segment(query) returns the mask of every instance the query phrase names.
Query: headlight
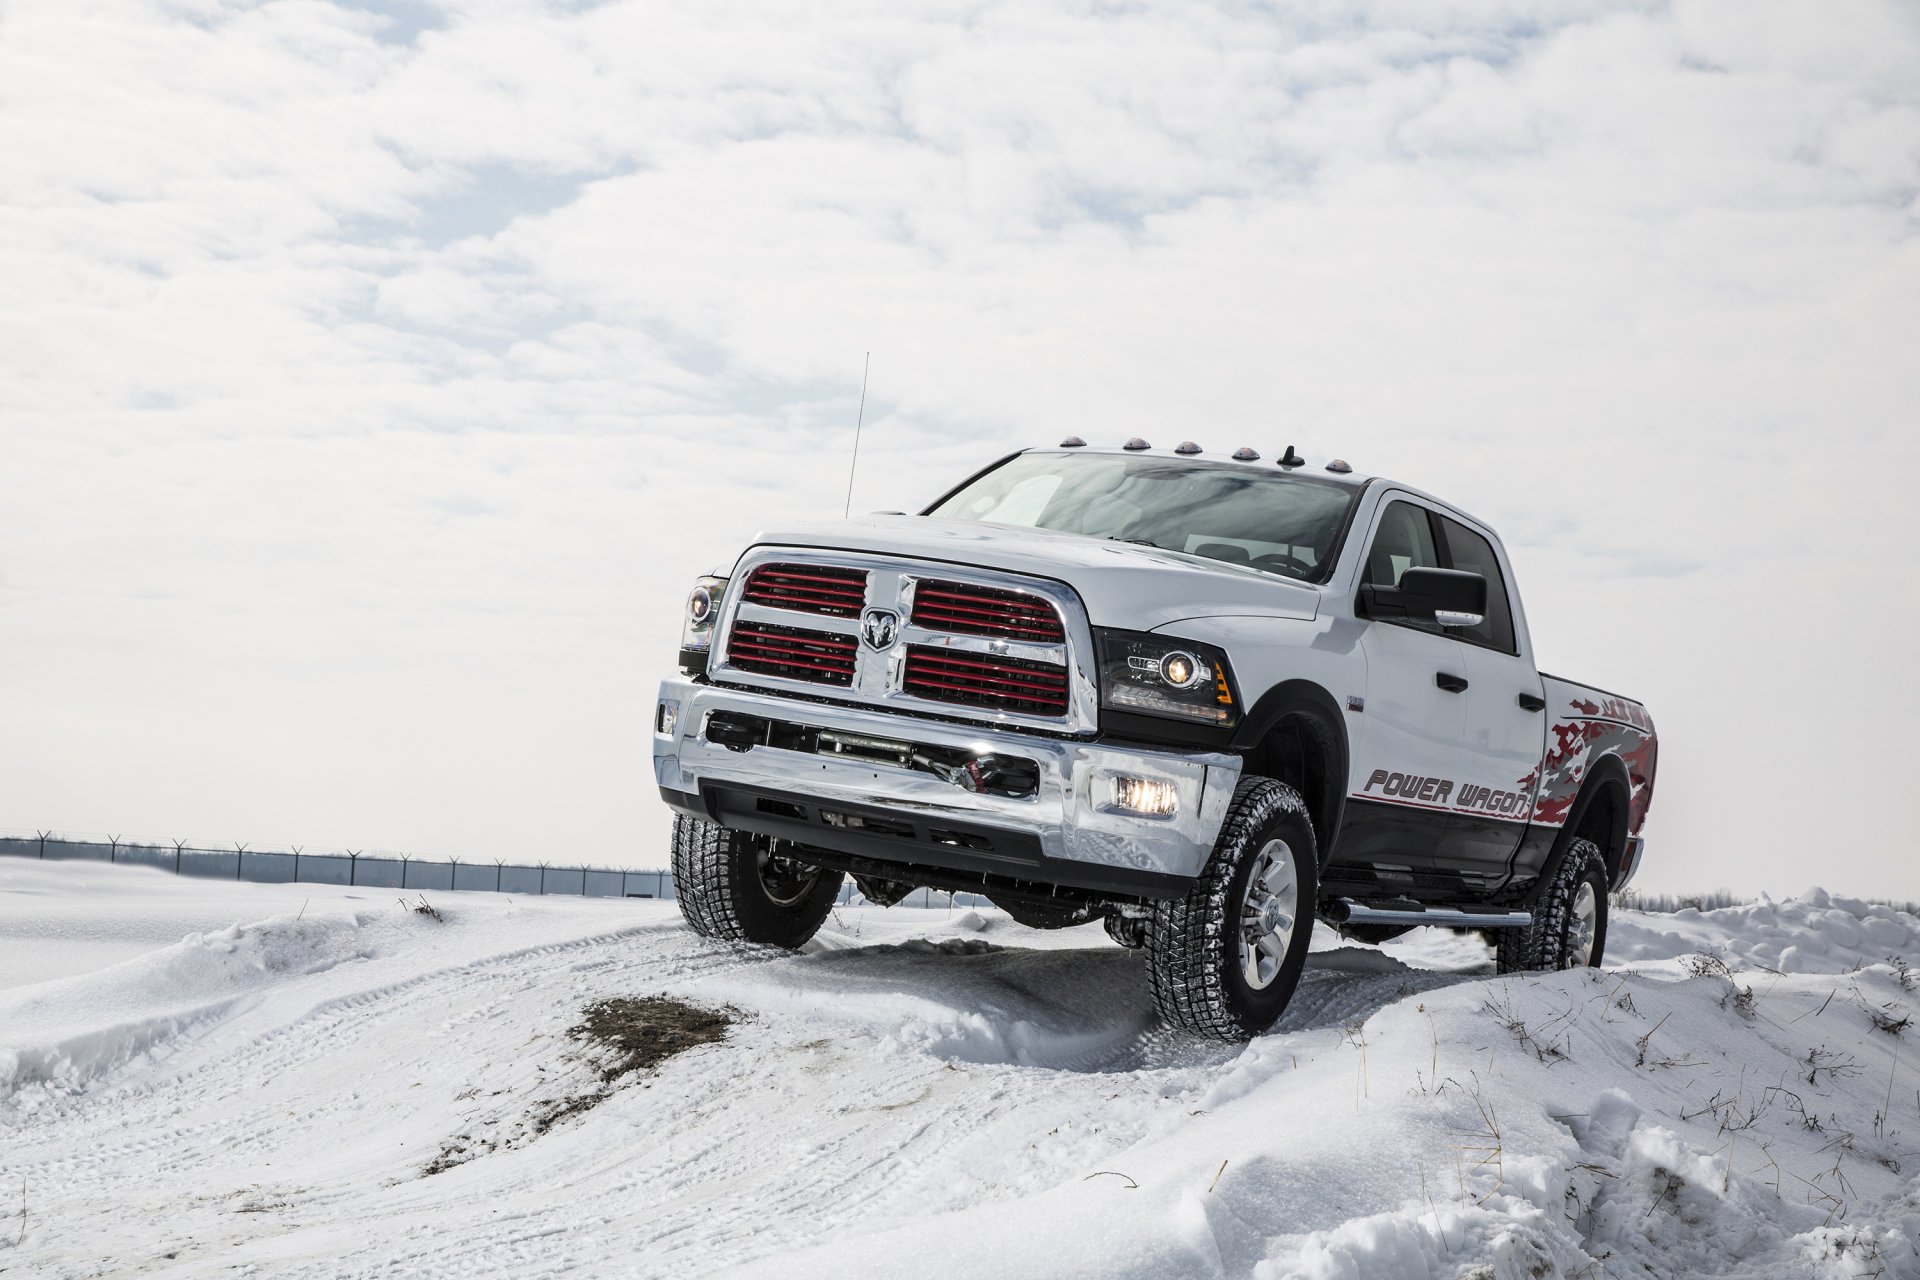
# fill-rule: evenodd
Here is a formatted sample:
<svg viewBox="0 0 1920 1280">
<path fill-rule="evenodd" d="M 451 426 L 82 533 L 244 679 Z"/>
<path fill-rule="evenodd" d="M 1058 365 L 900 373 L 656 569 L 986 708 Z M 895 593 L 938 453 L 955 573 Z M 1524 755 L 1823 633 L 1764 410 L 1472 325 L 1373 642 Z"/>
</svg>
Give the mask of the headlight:
<svg viewBox="0 0 1920 1280">
<path fill-rule="evenodd" d="M 1225 653 L 1212 647 L 1185 640 L 1141 633 L 1105 630 L 1098 632 L 1100 652 L 1100 695 L 1103 708 L 1229 726 L 1238 722 L 1239 710 Z"/>
<path fill-rule="evenodd" d="M 697 581 L 688 598 L 684 615 L 680 665 L 689 672 L 705 671 L 712 643 L 713 631 L 726 584 L 724 578 L 704 577 Z"/>
</svg>

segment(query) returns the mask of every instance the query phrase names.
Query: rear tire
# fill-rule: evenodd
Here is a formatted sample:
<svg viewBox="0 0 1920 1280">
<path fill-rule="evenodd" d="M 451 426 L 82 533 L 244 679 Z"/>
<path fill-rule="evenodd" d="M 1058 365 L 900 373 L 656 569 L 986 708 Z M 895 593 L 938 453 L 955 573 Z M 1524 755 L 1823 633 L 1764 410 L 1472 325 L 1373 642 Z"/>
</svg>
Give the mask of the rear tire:
<svg viewBox="0 0 1920 1280">
<path fill-rule="evenodd" d="M 1203 873 L 1183 897 L 1155 902 L 1145 927 L 1145 949 L 1153 998 L 1165 1022 L 1203 1036 L 1235 1042 L 1265 1031 L 1277 1021 L 1290 1000 L 1304 966 L 1316 914 L 1318 852 L 1306 805 L 1295 788 L 1268 778 L 1242 777 Z"/>
<path fill-rule="evenodd" d="M 835 904 L 843 877 L 840 872 L 810 867 L 779 856 L 772 838 L 727 829 L 701 819 L 676 815 L 672 838 L 672 871 L 677 901 L 688 924 L 700 935 L 725 941 L 759 943 L 794 949 L 811 939 Z"/>
<path fill-rule="evenodd" d="M 1500 930 L 1496 950 L 1498 972 L 1553 971 L 1601 964 L 1604 953 L 1609 912 L 1607 872 L 1601 850 L 1590 840 L 1578 837 L 1569 844 L 1566 855 L 1533 911 L 1533 924 L 1525 928 Z"/>
</svg>

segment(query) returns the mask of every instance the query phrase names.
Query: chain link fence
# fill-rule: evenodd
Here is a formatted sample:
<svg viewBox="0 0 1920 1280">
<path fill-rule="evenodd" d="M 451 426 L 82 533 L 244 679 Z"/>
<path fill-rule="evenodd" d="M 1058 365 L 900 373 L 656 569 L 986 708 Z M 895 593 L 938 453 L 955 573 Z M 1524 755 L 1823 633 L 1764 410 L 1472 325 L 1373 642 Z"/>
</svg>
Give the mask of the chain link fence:
<svg viewBox="0 0 1920 1280">
<path fill-rule="evenodd" d="M 621 898 L 672 899 L 675 895 L 670 871 L 545 863 L 469 862 L 356 851 L 306 852 L 300 847 L 256 849 L 241 844 L 220 848 L 179 841 L 148 843 L 119 839 L 77 838 L 52 832 L 0 835 L 0 855 L 50 860 L 85 860 L 153 867 L 183 876 L 257 883 L 307 883 L 411 891 L 486 891 L 521 894 Z M 917 889 L 899 904 L 915 908 L 991 906 L 982 895 Z M 841 906 L 863 901 L 850 879 L 842 885 L 838 900 Z"/>
<path fill-rule="evenodd" d="M 48 831 L 29 835 L 0 835 L 0 855 L 49 860 L 85 860 L 154 867 L 183 876 L 262 883 L 309 883 L 413 891 L 480 891 L 596 897 L 673 898 L 673 885 L 669 871 L 544 863 L 468 862 L 356 851 L 307 852 L 300 848 L 254 849 L 242 844 L 219 848 L 180 842 L 147 843 L 118 839 L 77 839 Z"/>
</svg>

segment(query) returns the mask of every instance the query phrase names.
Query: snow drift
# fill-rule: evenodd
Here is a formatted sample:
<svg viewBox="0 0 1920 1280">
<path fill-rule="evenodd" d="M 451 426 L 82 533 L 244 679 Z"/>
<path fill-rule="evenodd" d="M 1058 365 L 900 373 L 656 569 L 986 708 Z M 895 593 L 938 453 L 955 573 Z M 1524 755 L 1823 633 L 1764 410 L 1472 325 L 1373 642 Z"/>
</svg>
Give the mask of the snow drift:
<svg viewBox="0 0 1920 1280">
<path fill-rule="evenodd" d="M 1608 969 L 1500 979 L 1477 940 L 1417 933 L 1377 951 L 1325 936 L 1282 1028 L 1241 1048 L 1203 1044 L 1153 1027 L 1137 961 L 1094 928 L 1035 934 L 990 911 L 841 910 L 806 955 L 706 943 L 681 928 L 670 904 L 443 897 L 438 922 L 377 894 L 282 897 L 249 885 L 258 913 L 215 930 L 198 900 L 173 906 L 194 935 L 132 959 L 0 991 L 0 1189 L 27 1188 L 27 1217 L 0 1234 L 0 1268 L 38 1276 L 270 1274 L 277 1275 L 1246 1276 L 1277 1280 L 1515 1280 L 1557 1276 L 1920 1277 L 1920 1076 L 1910 1010 L 1919 997 L 1920 919 L 1825 893 L 1714 912 L 1616 918 Z M 570 1030 L 591 1001 L 652 993 L 736 1012 L 726 1037 L 607 1087 Z M 126 869 L 38 871 L 0 861 L 0 921 L 20 891 L 58 897 L 69 943 L 95 878 Z M 139 910 L 165 914 L 169 881 L 155 875 Z M 597 1107 L 568 1110 L 587 1091 L 606 1089 Z M 100 907 L 103 939 L 121 907 Z"/>
</svg>

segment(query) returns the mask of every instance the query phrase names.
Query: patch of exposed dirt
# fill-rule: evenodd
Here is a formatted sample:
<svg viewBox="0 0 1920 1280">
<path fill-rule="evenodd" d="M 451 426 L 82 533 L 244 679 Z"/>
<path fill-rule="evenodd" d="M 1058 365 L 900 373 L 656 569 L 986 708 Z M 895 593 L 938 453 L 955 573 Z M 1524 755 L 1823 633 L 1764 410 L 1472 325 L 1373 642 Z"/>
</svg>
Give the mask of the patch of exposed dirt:
<svg viewBox="0 0 1920 1280">
<path fill-rule="evenodd" d="M 595 1042 L 609 1056 L 600 1069 L 600 1079 L 607 1084 L 630 1072 L 654 1067 L 668 1058 L 698 1046 L 719 1041 L 734 1020 L 729 1011 L 705 1009 L 665 997 L 617 998 L 592 1003 L 584 1011 L 584 1022 L 569 1030 L 571 1035 Z"/>
<path fill-rule="evenodd" d="M 563 1078 L 584 1067 L 597 1083 L 594 1088 L 531 1100 L 516 1120 L 502 1116 L 482 1123 L 479 1132 L 461 1134 L 443 1143 L 441 1152 L 423 1167 L 422 1176 L 430 1176 L 504 1148 L 514 1147 L 543 1135 L 557 1125 L 596 1107 L 616 1091 L 625 1077 L 657 1067 L 673 1056 L 723 1039 L 737 1016 L 733 1011 L 706 1009 L 663 996 L 633 998 L 619 997 L 598 1001 L 583 1008 L 583 1021 L 568 1030 L 569 1037 L 584 1043 L 584 1051 L 574 1055 L 575 1068 L 558 1073 Z M 557 1081 L 542 1080 L 548 1088 Z"/>
</svg>

